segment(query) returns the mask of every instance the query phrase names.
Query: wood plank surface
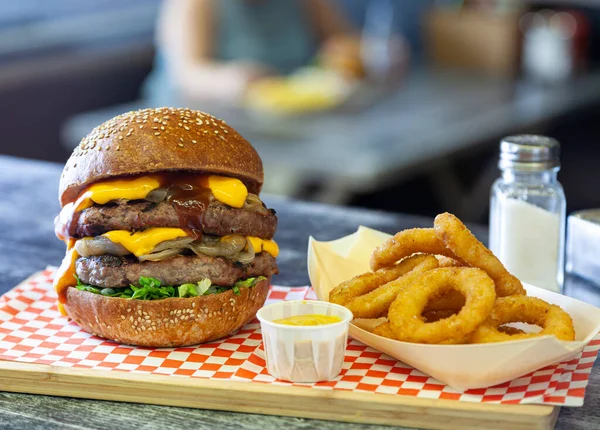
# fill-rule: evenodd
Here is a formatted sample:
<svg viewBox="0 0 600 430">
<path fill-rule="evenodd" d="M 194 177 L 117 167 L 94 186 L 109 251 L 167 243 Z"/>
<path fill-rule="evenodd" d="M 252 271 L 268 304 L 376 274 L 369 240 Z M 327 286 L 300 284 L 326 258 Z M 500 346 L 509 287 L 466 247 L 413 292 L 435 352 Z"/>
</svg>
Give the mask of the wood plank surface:
<svg viewBox="0 0 600 430">
<path fill-rule="evenodd" d="M 405 396 L 333 390 L 323 390 L 255 383 L 136 373 L 69 368 L 7 361 L 0 361 L 0 391 L 5 391 L 82 398 L 242 412 L 374 424 L 398 425 L 431 429 L 553 429 L 560 408 L 544 405 L 501 405 L 461 402 L 449 400 L 422 399 Z"/>
</svg>

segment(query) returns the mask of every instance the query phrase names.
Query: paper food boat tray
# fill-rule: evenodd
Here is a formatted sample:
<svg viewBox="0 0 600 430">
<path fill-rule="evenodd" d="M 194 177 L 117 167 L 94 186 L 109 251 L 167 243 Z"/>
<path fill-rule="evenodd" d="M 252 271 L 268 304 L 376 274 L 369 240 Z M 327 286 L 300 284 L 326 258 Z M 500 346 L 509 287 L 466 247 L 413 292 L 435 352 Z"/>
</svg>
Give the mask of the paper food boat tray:
<svg viewBox="0 0 600 430">
<path fill-rule="evenodd" d="M 402 342 L 381 337 L 360 328 L 354 324 L 350 324 L 350 336 L 415 368 L 458 390 L 488 387 L 509 381 L 551 364 L 569 360 L 581 353 L 582 349 L 600 332 L 600 309 L 586 303 L 530 285 L 525 285 L 527 294 L 560 306 L 572 316 L 576 332 L 576 340 L 572 342 L 560 341 L 553 336 L 546 336 L 501 343 L 462 345 L 433 345 Z M 369 260 L 374 249 L 391 235 L 360 226 L 355 233 L 330 242 L 320 242 L 310 237 L 308 251 L 308 267 L 310 280 L 318 298 L 327 301 L 330 291 L 340 283 L 369 270 Z"/>
</svg>

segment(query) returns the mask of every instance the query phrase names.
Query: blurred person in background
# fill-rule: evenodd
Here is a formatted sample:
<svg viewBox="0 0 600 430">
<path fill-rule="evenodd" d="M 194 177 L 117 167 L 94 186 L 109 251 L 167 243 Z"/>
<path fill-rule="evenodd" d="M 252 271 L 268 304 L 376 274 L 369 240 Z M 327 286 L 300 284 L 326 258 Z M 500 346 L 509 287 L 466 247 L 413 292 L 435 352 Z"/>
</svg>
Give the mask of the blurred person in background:
<svg viewBox="0 0 600 430">
<path fill-rule="evenodd" d="M 175 97 L 191 104 L 195 101 L 217 101 L 236 104 L 243 96 L 251 83 L 271 75 L 288 74 L 311 63 L 318 57 L 322 65 L 336 70 L 342 74 L 358 77 L 363 73 L 360 55 L 360 37 L 339 8 L 329 0 L 165 0 L 157 28 L 157 52 L 155 68 L 146 86 L 148 97 L 153 100 L 171 100 Z"/>
</svg>

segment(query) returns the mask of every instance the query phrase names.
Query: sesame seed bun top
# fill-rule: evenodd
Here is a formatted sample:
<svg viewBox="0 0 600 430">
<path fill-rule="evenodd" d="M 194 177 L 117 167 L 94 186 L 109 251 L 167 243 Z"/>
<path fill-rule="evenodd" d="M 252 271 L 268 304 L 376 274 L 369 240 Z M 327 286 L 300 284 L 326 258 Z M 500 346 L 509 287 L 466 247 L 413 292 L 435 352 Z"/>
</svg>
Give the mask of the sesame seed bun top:
<svg viewBox="0 0 600 430">
<path fill-rule="evenodd" d="M 238 178 L 247 186 L 250 192 L 258 194 L 263 184 L 263 169 L 261 159 L 251 144 L 225 122 L 206 113 L 184 108 L 150 108 L 122 114 L 98 126 L 82 140 L 65 165 L 59 184 L 59 200 L 63 206 L 75 200 L 84 188 L 94 182 L 118 176 L 136 175 L 164 171 L 181 171 L 216 174 Z"/>
</svg>

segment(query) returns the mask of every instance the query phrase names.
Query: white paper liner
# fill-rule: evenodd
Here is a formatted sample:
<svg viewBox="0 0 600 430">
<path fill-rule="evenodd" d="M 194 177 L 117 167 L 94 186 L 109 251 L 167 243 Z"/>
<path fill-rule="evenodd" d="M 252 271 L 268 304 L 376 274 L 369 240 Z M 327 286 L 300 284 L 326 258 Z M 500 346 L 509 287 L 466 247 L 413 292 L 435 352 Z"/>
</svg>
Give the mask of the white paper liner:
<svg viewBox="0 0 600 430">
<path fill-rule="evenodd" d="M 351 324 L 349 331 L 350 336 L 419 370 L 460 391 L 475 388 L 483 388 L 503 383 L 554 363 L 568 360 L 578 355 L 583 349 L 600 331 L 600 309 L 575 299 L 525 284 L 528 295 L 540 298 L 550 303 L 557 304 L 572 316 L 576 332 L 576 340 L 572 342 L 561 341 L 552 336 L 546 336 L 501 343 L 462 345 L 434 345 L 407 343 L 380 337 Z M 361 226 L 355 233 L 330 242 L 320 242 L 310 237 L 308 251 L 308 268 L 310 280 L 319 299 L 326 301 L 331 290 L 340 283 L 369 270 L 369 260 L 374 249 L 391 235 Z"/>
</svg>

